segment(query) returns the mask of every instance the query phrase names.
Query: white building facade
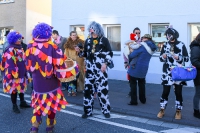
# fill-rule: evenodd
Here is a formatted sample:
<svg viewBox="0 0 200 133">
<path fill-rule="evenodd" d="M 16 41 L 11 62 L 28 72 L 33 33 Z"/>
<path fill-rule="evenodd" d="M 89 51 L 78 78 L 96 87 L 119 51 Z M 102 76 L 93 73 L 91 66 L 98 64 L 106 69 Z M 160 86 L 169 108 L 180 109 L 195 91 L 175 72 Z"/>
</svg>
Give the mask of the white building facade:
<svg viewBox="0 0 200 133">
<path fill-rule="evenodd" d="M 179 33 L 179 40 L 185 43 L 189 54 L 190 50 L 189 47 L 190 43 L 196 36 L 200 31 L 200 7 L 199 9 L 200 1 L 198 0 L 175 0 L 153 0 L 149 1 L 145 0 L 100 0 L 74 1 L 64 0 L 60 0 L 56 1 L 52 0 L 52 25 L 54 29 L 59 31 L 60 35 L 67 37 L 69 36 L 69 31 L 76 30 L 81 38 L 86 39 L 88 33 L 87 28 L 88 24 L 92 21 L 98 22 L 103 26 L 106 36 L 109 40 L 111 44 L 114 54 L 113 58 L 115 66 L 113 69 L 109 69 L 109 78 L 112 79 L 122 80 L 126 80 L 126 70 L 124 69 L 123 50 L 124 46 L 124 42 L 129 39 L 130 34 L 135 27 L 139 27 L 141 31 L 141 36 L 145 34 L 151 34 L 158 47 L 158 51 L 154 54 L 150 61 L 148 72 L 146 79 L 146 83 L 150 83 L 161 84 L 162 64 L 159 59 L 159 51 L 163 44 L 166 40 L 164 34 L 165 30 L 165 26 L 172 25 Z M 193 82 L 189 81 L 187 86 L 193 86 Z"/>
</svg>

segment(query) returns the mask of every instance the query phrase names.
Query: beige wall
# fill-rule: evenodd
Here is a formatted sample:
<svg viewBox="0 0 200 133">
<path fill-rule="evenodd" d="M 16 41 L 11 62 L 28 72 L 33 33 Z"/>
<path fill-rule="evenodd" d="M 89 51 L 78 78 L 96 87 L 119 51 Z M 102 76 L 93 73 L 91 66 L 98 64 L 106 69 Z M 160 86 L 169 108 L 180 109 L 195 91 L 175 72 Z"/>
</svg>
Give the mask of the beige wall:
<svg viewBox="0 0 200 133">
<path fill-rule="evenodd" d="M 29 43 L 27 42 L 33 38 L 31 36 L 32 30 L 37 23 L 40 22 L 44 22 L 51 25 L 51 8 L 52 4 L 51 0 L 25 0 L 27 1 L 26 6 L 27 7 L 26 14 L 27 18 L 26 16 L 26 42 Z"/>
<path fill-rule="evenodd" d="M 13 27 L 14 29 L 15 30 L 19 32 L 24 36 L 25 36 L 26 32 L 26 26 L 25 28 L 26 22 L 26 0 L 15 0 L 15 2 L 13 3 L 4 4 L 0 4 L 0 28 L 5 27 Z"/>
</svg>

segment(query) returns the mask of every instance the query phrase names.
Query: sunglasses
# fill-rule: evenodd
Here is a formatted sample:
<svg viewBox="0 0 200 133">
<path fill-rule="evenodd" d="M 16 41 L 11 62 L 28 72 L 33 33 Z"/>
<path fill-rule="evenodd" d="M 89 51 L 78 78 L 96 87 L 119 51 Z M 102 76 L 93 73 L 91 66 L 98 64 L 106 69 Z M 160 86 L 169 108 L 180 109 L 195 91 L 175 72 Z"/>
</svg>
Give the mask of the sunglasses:
<svg viewBox="0 0 200 133">
<path fill-rule="evenodd" d="M 22 41 L 22 38 L 19 38 L 18 41 Z"/>
<path fill-rule="evenodd" d="M 140 32 L 136 32 L 135 34 L 140 34 Z"/>
</svg>

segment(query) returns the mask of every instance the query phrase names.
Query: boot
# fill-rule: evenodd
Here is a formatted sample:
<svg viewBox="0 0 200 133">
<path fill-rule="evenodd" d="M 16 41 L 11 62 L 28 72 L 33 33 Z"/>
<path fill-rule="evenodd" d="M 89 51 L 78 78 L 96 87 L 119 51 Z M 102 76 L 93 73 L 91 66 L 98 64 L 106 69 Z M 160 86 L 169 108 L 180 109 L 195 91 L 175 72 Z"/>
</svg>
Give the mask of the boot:
<svg viewBox="0 0 200 133">
<path fill-rule="evenodd" d="M 39 128 L 38 130 L 40 123 L 41 125 L 42 121 L 41 116 L 33 116 L 31 120 L 32 126 L 30 130 L 30 133 L 38 133 L 38 132 Z"/>
<path fill-rule="evenodd" d="M 110 118 L 110 113 L 106 113 L 104 114 L 105 118 Z"/>
<path fill-rule="evenodd" d="M 47 121 L 46 133 L 53 133 L 54 127 L 55 123 L 56 125 L 56 120 L 55 119 L 51 119 L 47 118 L 47 119 L 46 123 Z"/>
<path fill-rule="evenodd" d="M 177 120 L 181 119 L 181 110 L 176 110 L 175 119 L 179 119 Z"/>
<path fill-rule="evenodd" d="M 26 103 L 26 101 L 21 101 L 20 104 L 20 108 L 30 108 L 31 106 Z"/>
<path fill-rule="evenodd" d="M 200 118 L 200 114 L 199 110 L 195 110 L 194 108 L 194 114 L 193 112 L 194 117 L 198 118 L 199 120 Z"/>
<path fill-rule="evenodd" d="M 161 109 L 157 115 L 158 118 L 162 118 L 164 115 L 164 109 Z"/>
<path fill-rule="evenodd" d="M 13 104 L 13 112 L 18 113 L 20 113 L 20 109 L 19 111 L 17 104 Z"/>
</svg>

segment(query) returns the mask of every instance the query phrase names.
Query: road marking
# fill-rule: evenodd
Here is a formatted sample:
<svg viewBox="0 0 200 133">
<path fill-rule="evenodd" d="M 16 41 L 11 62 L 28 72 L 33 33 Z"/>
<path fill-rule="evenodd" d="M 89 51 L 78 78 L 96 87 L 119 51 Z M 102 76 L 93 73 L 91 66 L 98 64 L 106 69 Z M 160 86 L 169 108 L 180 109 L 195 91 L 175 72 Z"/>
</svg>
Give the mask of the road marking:
<svg viewBox="0 0 200 133">
<path fill-rule="evenodd" d="M 148 133 L 146 132 L 151 133 L 156 133 L 158 132 L 148 130 L 135 127 L 122 124 L 114 122 L 104 120 L 92 117 L 88 117 L 90 118 L 86 118 L 88 119 L 99 122 L 106 124 L 107 124 L 123 128 L 129 129 L 134 131 L 138 131 Z M 65 110 L 61 110 L 61 112 L 73 115 L 80 117 L 81 117 L 81 114 L 76 113 L 69 111 Z"/>
<path fill-rule="evenodd" d="M 168 130 L 159 131 L 162 133 L 179 133 L 177 132 L 184 133 L 200 133 L 200 130 L 199 129 L 191 128 L 186 127 L 186 128 L 170 129 Z"/>
<path fill-rule="evenodd" d="M 152 133 L 156 133 L 156 132 L 144 129 L 139 128 L 126 125 L 114 122 L 107 121 L 104 119 L 106 119 L 102 114 L 100 110 L 94 109 L 93 112 L 94 113 L 98 115 L 93 115 L 93 117 L 89 117 L 88 119 L 111 125 L 136 131 Z M 151 124 L 150 120 L 149 119 L 132 116 L 121 115 L 116 113 L 112 113 L 111 116 L 111 118 L 117 118 L 134 121 L 137 122 L 144 123 L 149 125 L 154 125 L 158 126 L 162 127 L 166 127 L 170 128 L 169 126 L 165 126 L 166 122 L 153 120 L 154 121 L 154 124 Z M 177 124 L 177 127 L 172 129 L 160 131 L 160 132 L 165 133 L 175 133 L 179 132 L 183 133 L 187 132 L 188 133 L 200 133 L 200 129 L 196 127 L 193 127 L 185 125 L 181 125 Z M 66 106 L 73 109 L 82 110 L 83 107 L 75 104 L 69 104 Z M 80 117 L 83 115 L 77 113 L 66 110 L 61 110 L 61 112 L 73 115 Z M 10 96 L 9 94 L 5 94 L 1 93 L 2 91 L 0 90 L 0 95 L 5 97 L 10 98 Z M 156 124 L 155 123 L 156 122 L 163 122 L 162 125 Z M 31 101 L 27 100 L 26 101 L 27 103 L 31 103 Z M 141 119 L 145 119 L 143 120 L 141 122 Z M 181 126 L 184 128 L 179 128 Z M 28 96 L 30 97 L 29 94 Z M 171 122 L 170 124 L 172 124 Z M 19 101 L 19 98 L 18 99 Z"/>
<path fill-rule="evenodd" d="M 135 131 L 145 132 L 146 133 L 146 132 L 151 133 L 157 133 L 157 132 L 144 129 L 143 129 L 136 127 L 126 125 L 114 122 L 107 121 L 102 119 L 91 117 L 88 118 L 88 119 L 99 122 L 106 124 L 107 124 L 123 128 L 128 129 Z M 83 115 L 77 113 L 65 110 L 61 110 L 60 112 L 61 112 L 73 115 L 80 117 Z M 5 94 L 0 93 L 0 95 L 6 97 L 10 98 L 10 96 Z M 31 101 L 27 100 L 26 100 L 29 104 Z"/>
</svg>

